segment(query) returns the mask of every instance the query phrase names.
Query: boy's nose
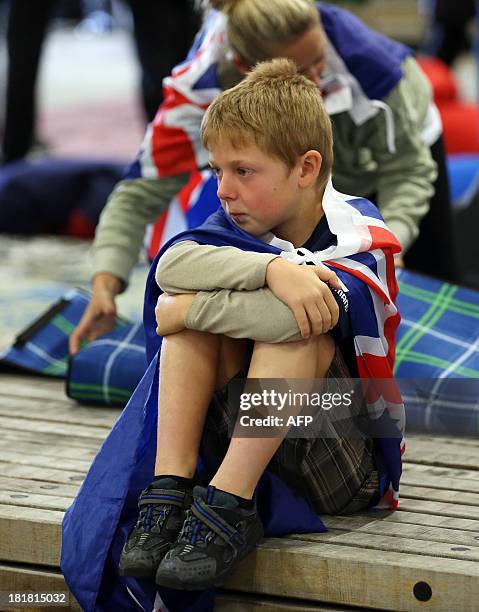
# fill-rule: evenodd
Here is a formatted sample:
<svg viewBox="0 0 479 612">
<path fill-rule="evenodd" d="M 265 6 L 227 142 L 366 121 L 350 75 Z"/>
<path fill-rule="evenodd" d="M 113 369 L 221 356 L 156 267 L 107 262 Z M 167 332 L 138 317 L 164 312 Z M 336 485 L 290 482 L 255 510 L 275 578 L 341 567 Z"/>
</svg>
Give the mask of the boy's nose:
<svg viewBox="0 0 479 612">
<path fill-rule="evenodd" d="M 233 189 L 230 181 L 226 179 L 224 173 L 221 178 L 218 178 L 218 182 L 217 195 L 220 200 L 229 200 L 233 199 Z"/>
</svg>

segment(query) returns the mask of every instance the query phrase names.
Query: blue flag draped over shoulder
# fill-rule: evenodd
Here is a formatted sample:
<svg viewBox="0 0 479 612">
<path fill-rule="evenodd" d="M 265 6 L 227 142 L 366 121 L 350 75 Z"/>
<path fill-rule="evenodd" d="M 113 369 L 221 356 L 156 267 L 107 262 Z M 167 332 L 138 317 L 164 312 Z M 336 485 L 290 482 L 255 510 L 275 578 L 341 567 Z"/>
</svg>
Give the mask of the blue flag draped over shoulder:
<svg viewBox="0 0 479 612">
<path fill-rule="evenodd" d="M 161 291 L 154 278 L 157 258 L 151 268 L 145 295 L 144 318 L 149 366 L 133 395 L 100 449 L 74 502 L 65 515 L 63 526 L 62 570 L 70 589 L 86 612 L 97 611 L 152 609 L 156 588 L 153 582 L 118 576 L 118 563 L 122 548 L 136 520 L 138 496 L 153 478 L 156 446 L 160 338 L 156 335 L 155 305 Z M 243 231 L 220 209 L 198 228 L 180 234 L 165 245 L 159 256 L 171 245 L 181 240 L 190 240 L 217 246 L 235 246 L 243 250 L 276 253 L 296 263 L 326 263 L 333 268 L 347 288 L 352 313 L 355 308 L 362 311 L 352 318 L 353 333 L 362 335 L 355 338 L 356 355 L 361 376 L 391 375 L 396 327 L 400 320 L 393 302 L 397 291 L 392 256 L 399 248 L 373 205 L 365 200 L 339 194 L 329 183 L 323 199 L 323 206 L 331 232 L 336 235 L 337 243 L 320 252 L 299 252 L 289 243 L 272 238 L 271 242 L 264 242 Z M 307 503 L 277 477 L 266 471 L 257 489 L 257 503 L 267 536 L 325 531 L 323 524 Z M 381 440 L 377 448 L 384 471 L 382 482 L 384 497 L 393 507 L 400 484 L 402 439 Z M 193 593 L 161 589 L 161 599 L 170 611 L 208 611 L 213 607 L 213 592 Z M 385 407 L 402 407 L 397 398 L 373 397 L 375 408 L 382 401 Z"/>
</svg>

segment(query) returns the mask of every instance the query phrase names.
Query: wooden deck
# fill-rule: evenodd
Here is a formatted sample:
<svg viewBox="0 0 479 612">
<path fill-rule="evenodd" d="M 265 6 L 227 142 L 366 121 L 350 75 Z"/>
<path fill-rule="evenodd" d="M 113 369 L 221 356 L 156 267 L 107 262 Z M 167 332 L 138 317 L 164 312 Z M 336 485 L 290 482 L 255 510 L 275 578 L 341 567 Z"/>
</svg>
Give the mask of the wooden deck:
<svg viewBox="0 0 479 612">
<path fill-rule="evenodd" d="M 351 517 L 325 517 L 328 533 L 266 540 L 229 581 L 225 590 L 218 596 L 217 609 L 223 612 L 324 611 L 351 610 L 350 606 L 380 610 L 431 610 L 435 612 L 471 612 L 479 610 L 479 440 L 410 436 L 402 484 L 400 509 L 391 515 L 372 511 Z M 62 515 L 74 497 L 99 446 L 119 414 L 118 410 L 79 407 L 65 397 L 62 382 L 35 378 L 0 375 L 0 590 L 61 591 L 67 589 L 59 569 Z M 70 609 L 78 611 L 79 606 L 72 601 Z"/>
</svg>

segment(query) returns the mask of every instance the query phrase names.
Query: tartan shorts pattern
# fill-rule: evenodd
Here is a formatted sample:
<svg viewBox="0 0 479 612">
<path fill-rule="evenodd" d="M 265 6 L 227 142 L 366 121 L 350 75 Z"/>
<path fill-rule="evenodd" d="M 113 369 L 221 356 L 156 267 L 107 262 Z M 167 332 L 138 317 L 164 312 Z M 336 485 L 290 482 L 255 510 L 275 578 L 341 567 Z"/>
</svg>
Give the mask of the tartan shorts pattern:
<svg viewBox="0 0 479 612">
<path fill-rule="evenodd" d="M 282 479 L 294 490 L 305 498 L 318 514 L 350 514 L 374 505 L 379 499 L 379 479 L 373 456 L 373 441 L 358 430 L 353 436 L 345 434 L 344 426 L 350 428 L 340 421 L 332 422 L 330 426 L 335 428 L 334 437 L 302 438 L 285 438 L 269 464 L 268 468 Z M 206 419 L 201 446 L 201 453 L 208 471 L 214 472 L 219 466 L 229 446 L 229 433 L 232 429 L 237 417 L 237 412 L 230 400 L 230 382 L 224 388 L 216 392 L 210 405 Z M 341 352 L 337 349 L 326 378 L 348 378 L 350 374 Z M 246 378 L 245 372 L 241 372 L 234 378 Z M 360 412 L 362 407 L 355 405 L 354 410 Z"/>
</svg>

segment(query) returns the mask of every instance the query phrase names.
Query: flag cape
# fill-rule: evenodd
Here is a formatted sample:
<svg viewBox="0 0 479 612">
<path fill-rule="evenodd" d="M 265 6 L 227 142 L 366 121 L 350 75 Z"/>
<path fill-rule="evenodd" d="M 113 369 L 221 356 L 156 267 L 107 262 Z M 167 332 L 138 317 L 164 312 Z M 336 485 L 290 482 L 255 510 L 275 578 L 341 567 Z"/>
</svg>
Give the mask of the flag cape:
<svg viewBox="0 0 479 612">
<path fill-rule="evenodd" d="M 136 610 L 151 610 L 155 596 L 155 585 L 151 582 L 118 576 L 118 562 L 121 550 L 137 517 L 137 498 L 153 477 L 155 460 L 158 389 L 158 362 L 161 340 L 155 333 L 154 307 L 160 291 L 154 279 L 157 258 L 151 268 L 145 296 L 144 318 L 149 366 L 132 397 L 100 449 L 74 502 L 64 517 L 61 567 L 69 587 L 85 611 Z M 392 378 L 396 327 L 400 320 L 394 303 L 397 291 L 392 254 L 400 247 L 384 224 L 376 208 L 366 200 L 338 194 L 329 183 L 323 201 L 323 205 L 331 232 L 336 236 L 336 242 L 322 252 L 299 254 L 290 244 L 272 237 L 268 243 L 243 232 L 220 208 L 199 228 L 182 233 L 168 243 L 161 252 L 179 240 L 191 240 L 214 245 L 232 245 L 244 250 L 278 253 L 296 263 L 323 262 L 334 268 L 348 290 L 358 368 L 362 377 Z M 324 531 L 323 524 L 311 508 L 276 476 L 266 472 L 260 482 L 257 493 L 258 508 L 268 536 Z M 398 493 L 403 442 L 397 437 L 376 439 L 376 457 L 381 474 L 383 501 L 393 508 Z M 160 589 L 161 598 L 170 611 L 205 611 L 213 609 L 213 592 L 189 593 Z M 376 415 L 389 410 L 402 427 L 404 420 L 400 395 L 387 385 L 387 397 L 377 395 L 369 399 Z"/>
</svg>

